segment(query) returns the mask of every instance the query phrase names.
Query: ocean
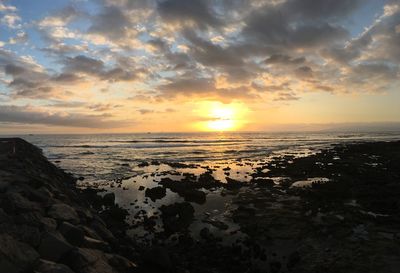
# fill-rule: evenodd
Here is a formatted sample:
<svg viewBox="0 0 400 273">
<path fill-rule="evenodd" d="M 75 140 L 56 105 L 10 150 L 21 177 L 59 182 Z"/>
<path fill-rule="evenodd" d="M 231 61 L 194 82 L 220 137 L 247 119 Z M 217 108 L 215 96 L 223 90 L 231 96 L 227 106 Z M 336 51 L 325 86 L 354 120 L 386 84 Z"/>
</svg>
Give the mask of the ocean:
<svg viewBox="0 0 400 273">
<path fill-rule="evenodd" d="M 99 189 L 99 194 L 114 193 L 116 203 L 128 212 L 127 223 L 131 224 L 128 234 L 143 244 L 152 244 L 156 234 L 164 232 L 163 221 L 160 217 L 163 207 L 184 202 L 189 202 L 194 211 L 194 219 L 188 228 L 191 236 L 200 240 L 202 230 L 207 229 L 215 236 L 223 238 L 222 243 L 229 245 L 245 240 L 247 236 L 236 222 L 232 220 L 232 215 L 244 201 L 249 204 L 247 196 L 251 199 L 258 194 L 271 195 L 274 201 L 273 207 L 279 208 L 282 204 L 296 204 L 298 197 L 287 194 L 280 184 L 291 178 L 285 177 L 271 177 L 275 185 L 274 190 L 259 188 L 255 177 L 259 177 L 261 172 L 267 176 L 269 171 L 265 166 L 274 165 L 274 159 L 286 160 L 288 164 L 292 164 L 294 158 L 307 156 L 340 143 L 349 143 L 400 140 L 400 132 L 376 133 L 236 133 L 173 133 L 114 134 L 80 135 L 26 135 L 21 137 L 41 148 L 50 161 L 81 179 L 77 181 L 77 186 L 83 188 L 89 187 Z M 147 190 L 155 188 L 160 189 L 163 181 L 171 181 L 180 182 L 189 180 L 196 184 L 204 174 L 213 180 L 229 185 L 229 181 L 238 181 L 245 186 L 233 191 L 217 183 L 211 188 L 200 188 L 194 192 L 202 200 L 189 200 L 185 194 L 167 186 L 161 198 L 152 198 Z M 306 181 L 293 181 L 294 185 L 329 180 L 324 177 L 311 177 Z M 148 228 L 149 218 L 153 224 Z"/>
<path fill-rule="evenodd" d="M 275 155 L 286 155 L 306 156 L 334 144 L 370 141 L 387 141 L 400 139 L 400 132 L 338 133 L 273 133 L 253 132 L 249 133 L 231 132 L 223 133 L 146 133 L 124 134 L 103 134 L 39 135 L 22 135 L 21 137 L 41 148 L 48 159 L 62 168 L 78 177 L 83 176 L 87 182 L 104 182 L 131 176 L 137 171 L 134 167 L 143 162 L 159 161 L 164 162 L 179 162 L 189 164 L 214 165 L 212 164 L 228 165 L 241 160 L 252 162 L 263 161 Z"/>
</svg>

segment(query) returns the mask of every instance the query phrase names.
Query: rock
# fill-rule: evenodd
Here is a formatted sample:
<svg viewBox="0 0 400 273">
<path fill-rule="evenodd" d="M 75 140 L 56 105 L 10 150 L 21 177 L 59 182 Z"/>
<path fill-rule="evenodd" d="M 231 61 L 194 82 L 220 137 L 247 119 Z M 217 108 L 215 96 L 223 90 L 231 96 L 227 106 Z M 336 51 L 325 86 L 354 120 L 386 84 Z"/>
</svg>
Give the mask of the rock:
<svg viewBox="0 0 400 273">
<path fill-rule="evenodd" d="M 149 166 L 149 163 L 147 162 L 142 162 L 138 164 L 138 167 L 145 167 Z"/>
<path fill-rule="evenodd" d="M 5 180 L 0 180 L 0 193 L 2 193 L 6 192 L 10 185 L 10 182 Z"/>
<path fill-rule="evenodd" d="M 63 264 L 60 264 L 56 263 L 46 260 L 40 260 L 39 266 L 36 268 L 35 272 L 42 273 L 74 273 L 69 267 Z"/>
<path fill-rule="evenodd" d="M 32 268 L 34 264 L 38 261 L 39 255 L 32 247 L 26 244 L 20 242 L 16 240 L 12 237 L 6 234 L 0 234 L 0 271 L 6 273 L 13 273 L 26 272 Z"/>
<path fill-rule="evenodd" d="M 83 243 L 83 247 L 87 248 L 98 249 L 106 251 L 108 251 L 110 248 L 109 244 L 101 240 L 96 239 L 86 236 L 85 235 Z"/>
<path fill-rule="evenodd" d="M 200 204 L 204 204 L 206 201 L 206 194 L 202 191 L 192 189 L 194 190 L 187 190 L 183 192 L 182 193 L 183 196 L 186 202 L 192 202 Z"/>
<path fill-rule="evenodd" d="M 113 193 L 108 193 L 103 196 L 103 204 L 106 206 L 113 206 L 115 203 L 115 194 Z"/>
<path fill-rule="evenodd" d="M 40 244 L 38 250 L 42 258 L 52 261 L 57 262 L 64 255 L 70 251 L 71 251 L 72 247 L 63 237 L 60 233 L 48 233 L 48 232 L 42 235 L 42 239 Z"/>
<path fill-rule="evenodd" d="M 187 202 L 182 203 L 176 203 L 166 206 L 164 205 L 160 207 L 162 213 L 161 217 L 163 221 L 164 225 L 165 232 L 168 234 L 180 231 L 187 229 L 193 220 L 194 210 L 193 206 Z"/>
<path fill-rule="evenodd" d="M 41 228 L 46 231 L 54 231 L 57 227 L 57 221 L 52 218 L 47 217 L 43 217 L 42 219 L 41 217 Z"/>
<path fill-rule="evenodd" d="M 75 209 L 68 205 L 64 204 L 55 204 L 49 209 L 48 214 L 51 217 L 58 220 L 67 221 L 73 223 L 79 223 L 79 217 Z"/>
<path fill-rule="evenodd" d="M 154 247 L 151 249 L 146 253 L 145 252 L 144 258 L 145 262 L 148 267 L 156 269 L 169 270 L 172 268 L 172 263 L 167 250 L 165 248 L 161 247 Z"/>
<path fill-rule="evenodd" d="M 9 203 L 7 205 L 12 207 L 12 209 L 16 209 L 22 211 L 30 211 L 34 210 L 39 211 L 41 210 L 37 203 L 33 202 L 30 201 L 19 193 L 17 192 L 9 192 L 8 191 L 7 196 Z"/>
<path fill-rule="evenodd" d="M 150 198 L 153 202 L 158 199 L 161 199 L 166 196 L 166 189 L 164 187 L 158 186 L 160 187 L 148 188 L 147 188 L 145 192 L 145 196 Z"/>
<path fill-rule="evenodd" d="M 0 223 L 10 222 L 12 220 L 10 216 L 6 213 L 4 212 L 3 208 L 0 208 Z"/>
<path fill-rule="evenodd" d="M 255 182 L 258 187 L 273 187 L 275 184 L 273 180 L 272 179 L 264 178 L 258 178 L 260 179 L 256 179 Z"/>
<path fill-rule="evenodd" d="M 68 253 L 64 258 L 63 256 L 62 262 L 67 265 L 76 272 L 83 273 L 103 273 L 116 272 L 108 262 L 108 260 L 104 253 L 98 250 L 82 248 L 77 248 Z"/>
<path fill-rule="evenodd" d="M 68 222 L 63 222 L 60 226 L 58 230 L 70 244 L 77 246 L 80 246 L 84 241 L 84 231 L 72 224 Z"/>
<path fill-rule="evenodd" d="M 139 186 L 138 190 L 141 191 L 142 191 L 146 188 L 143 186 Z"/>
<path fill-rule="evenodd" d="M 113 255 L 109 254 L 108 256 L 107 254 L 109 264 L 119 271 L 120 272 L 136 272 L 137 270 L 137 265 L 124 257 L 121 256 L 116 254 Z"/>
<path fill-rule="evenodd" d="M 203 238 L 204 240 L 208 240 L 207 241 L 212 239 L 213 237 L 208 228 L 205 227 L 201 229 L 199 234 L 201 238 Z"/>
<path fill-rule="evenodd" d="M 292 252 L 289 256 L 288 258 L 287 265 L 288 269 L 292 269 L 294 267 L 299 263 L 301 259 L 300 254 L 298 251 L 294 251 L 296 252 Z"/>
</svg>

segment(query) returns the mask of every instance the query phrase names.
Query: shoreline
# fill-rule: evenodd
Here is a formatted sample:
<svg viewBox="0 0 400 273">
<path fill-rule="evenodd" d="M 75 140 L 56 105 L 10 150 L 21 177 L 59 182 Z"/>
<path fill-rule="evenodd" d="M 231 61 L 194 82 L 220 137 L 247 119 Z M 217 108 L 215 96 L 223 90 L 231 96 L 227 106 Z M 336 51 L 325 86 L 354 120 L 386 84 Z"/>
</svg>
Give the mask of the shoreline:
<svg viewBox="0 0 400 273">
<path fill-rule="evenodd" d="M 117 195 L 111 192 L 99 194 L 97 189 L 77 189 L 74 178 L 48 161 L 36 147 L 20 139 L 16 139 L 16 154 L 11 146 L 0 139 L 0 162 L 2 177 L 0 188 L 1 205 L 0 212 L 1 225 L 0 268 L 7 268 L 9 272 L 20 272 L 35 268 L 37 272 L 48 272 L 52 268 L 69 268 L 77 272 L 156 272 L 160 270 L 167 272 L 260 272 L 256 270 L 272 272 L 394 272 L 399 265 L 400 251 L 398 244 L 400 240 L 399 200 L 400 194 L 400 173 L 398 163 L 400 159 L 400 141 L 339 145 L 311 156 L 301 158 L 279 157 L 257 168 L 248 184 L 229 178 L 226 184 L 218 183 L 210 174 L 209 169 L 198 177 L 187 175 L 185 180 L 161 179 L 155 187 L 142 189 L 147 198 L 156 200 L 164 198 L 167 189 L 184 198 L 181 202 L 160 206 L 161 215 L 145 216 L 139 214 L 137 224 L 154 235 L 151 247 L 141 245 L 125 233 L 133 226 L 126 220 L 129 211 L 115 203 Z M 233 223 L 240 225 L 240 230 L 230 230 L 224 223 L 212 218 L 208 219 L 213 227 L 200 229 L 198 238 L 193 238 L 188 229 L 196 217 L 194 207 L 205 203 L 212 194 L 216 197 L 230 196 L 234 205 L 230 212 Z M 222 244 L 222 239 L 214 234 L 214 229 L 229 238 L 240 232 L 247 235 L 227 246 Z M 163 223 L 164 231 L 155 232 L 157 221 Z M 49 249 L 61 249 L 57 255 L 49 253 Z M 298 181 L 310 187 L 293 187 Z M 360 255 L 351 260 L 355 250 L 360 251 Z M 384 249 L 392 249 L 395 253 L 389 255 Z M 219 193 L 211 192 L 215 188 L 223 188 Z M 117 186 L 125 185 L 126 181 L 118 181 Z M 141 211 L 140 206 L 132 208 L 137 212 Z M 372 256 L 376 264 L 369 264 Z M 313 184 L 310 178 L 318 178 Z"/>
</svg>

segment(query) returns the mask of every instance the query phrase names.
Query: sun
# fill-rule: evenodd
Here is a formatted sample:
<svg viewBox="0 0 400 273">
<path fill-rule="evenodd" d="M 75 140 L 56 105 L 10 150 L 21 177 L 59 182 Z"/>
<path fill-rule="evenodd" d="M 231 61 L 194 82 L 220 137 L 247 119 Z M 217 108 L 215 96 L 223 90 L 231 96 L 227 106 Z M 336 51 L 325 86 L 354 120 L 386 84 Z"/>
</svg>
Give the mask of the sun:
<svg viewBox="0 0 400 273">
<path fill-rule="evenodd" d="M 195 112 L 197 112 L 201 121 L 197 123 L 196 127 L 202 131 L 212 131 L 219 132 L 230 131 L 234 131 L 238 129 L 243 126 L 244 120 L 244 114 L 247 108 L 241 103 L 235 103 L 225 104 L 220 102 L 210 101 L 199 103 L 199 105 Z"/>
</svg>

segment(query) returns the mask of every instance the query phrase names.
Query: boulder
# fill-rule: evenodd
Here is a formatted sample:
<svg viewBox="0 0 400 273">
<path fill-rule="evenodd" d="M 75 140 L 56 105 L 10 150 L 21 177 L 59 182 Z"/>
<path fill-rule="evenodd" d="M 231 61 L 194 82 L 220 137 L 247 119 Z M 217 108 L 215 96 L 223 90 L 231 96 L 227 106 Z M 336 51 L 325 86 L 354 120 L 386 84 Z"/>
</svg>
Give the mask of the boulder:
<svg viewBox="0 0 400 273">
<path fill-rule="evenodd" d="M 187 229 L 193 220 L 194 213 L 194 209 L 191 204 L 187 202 L 181 203 L 175 203 L 167 206 L 165 205 L 161 206 L 160 209 L 162 213 L 161 217 L 163 221 L 165 232 L 169 234 Z"/>
<path fill-rule="evenodd" d="M 96 239 L 86 236 L 85 235 L 83 242 L 83 247 L 87 248 L 104 250 L 105 251 L 109 251 L 110 249 L 110 248 L 109 244 L 101 240 Z"/>
<path fill-rule="evenodd" d="M 35 271 L 35 272 L 42 273 L 75 273 L 69 267 L 63 264 L 56 263 L 46 260 L 40 260 L 40 262 L 38 266 Z"/>
<path fill-rule="evenodd" d="M 188 202 L 192 202 L 200 204 L 204 204 L 206 201 L 206 195 L 203 191 L 199 190 L 191 189 L 193 190 L 187 190 L 182 192 L 180 195 L 184 197 L 184 200 Z"/>
<path fill-rule="evenodd" d="M 157 199 L 161 199 L 166 196 L 166 189 L 163 187 L 159 186 L 157 187 L 151 188 L 147 188 L 145 192 L 145 196 L 150 198 L 153 202 L 157 200 Z"/>
<path fill-rule="evenodd" d="M 126 258 L 122 256 L 115 254 L 107 254 L 109 264 L 115 268 L 119 272 L 137 272 L 137 265 Z"/>
<path fill-rule="evenodd" d="M 103 196 L 103 204 L 106 206 L 113 206 L 115 203 L 115 194 L 113 193 L 108 193 Z"/>
<path fill-rule="evenodd" d="M 53 218 L 58 220 L 71 222 L 72 223 L 79 223 L 79 217 L 75 209 L 68 205 L 64 204 L 56 204 L 52 206 L 51 206 L 48 212 L 48 215 Z"/>
<path fill-rule="evenodd" d="M 65 256 L 62 261 L 63 263 L 67 265 L 71 268 L 76 272 L 83 273 L 110 273 L 117 272 L 113 268 L 108 262 L 106 255 L 101 251 L 92 249 L 82 248 L 76 248 Z"/>
<path fill-rule="evenodd" d="M 83 243 L 84 239 L 84 231 L 72 224 L 68 222 L 63 222 L 60 226 L 58 230 L 70 244 L 77 246 L 79 246 Z"/>
<path fill-rule="evenodd" d="M 172 267 L 172 263 L 168 252 L 166 248 L 160 247 L 153 247 L 144 255 L 144 259 L 146 266 L 152 268 L 162 270 L 170 270 Z"/>
<path fill-rule="evenodd" d="M 42 258 L 52 261 L 56 262 L 59 261 L 62 256 L 69 252 L 73 248 L 64 238 L 60 233 L 52 233 L 46 232 L 46 233 L 42 235 L 41 243 L 40 244 L 38 250 Z"/>
<path fill-rule="evenodd" d="M 34 264 L 39 260 L 39 254 L 32 247 L 26 244 L 20 242 L 16 240 L 12 237 L 6 234 L 0 234 L 0 272 L 14 273 L 25 272 L 32 268 Z"/>
</svg>

